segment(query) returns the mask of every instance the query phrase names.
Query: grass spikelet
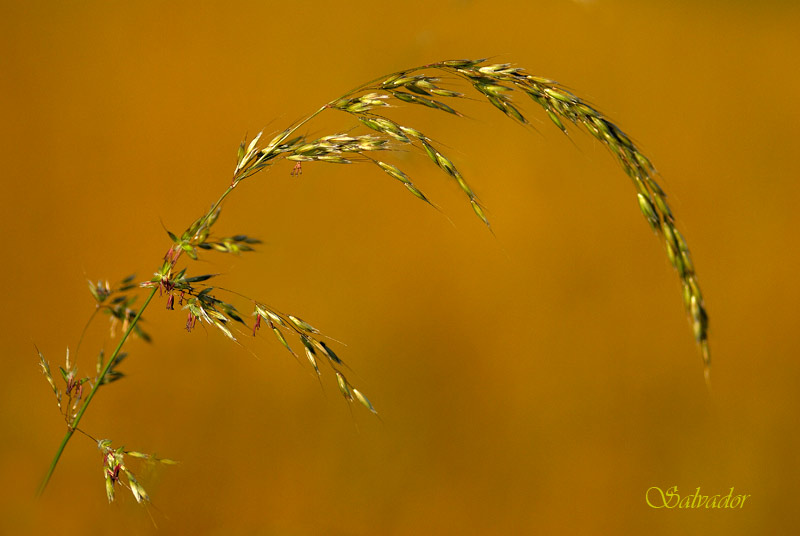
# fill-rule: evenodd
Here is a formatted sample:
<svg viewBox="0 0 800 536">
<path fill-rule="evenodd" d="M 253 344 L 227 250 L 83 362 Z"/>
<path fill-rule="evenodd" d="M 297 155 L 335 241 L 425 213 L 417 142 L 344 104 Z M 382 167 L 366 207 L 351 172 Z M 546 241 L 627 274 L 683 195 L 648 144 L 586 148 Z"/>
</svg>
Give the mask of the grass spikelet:
<svg viewBox="0 0 800 536">
<path fill-rule="evenodd" d="M 478 202 L 473 199 L 471 201 L 471 205 L 476 215 L 488 226 L 490 226 L 489 222 L 484 212 L 482 207 L 480 206 Z"/>
<path fill-rule="evenodd" d="M 341 393 L 349 401 L 353 401 L 353 394 L 351 388 L 344 375 L 340 372 L 336 372 L 337 383 Z"/>
<path fill-rule="evenodd" d="M 290 353 L 296 357 L 296 355 L 290 346 L 288 342 L 282 332 L 275 325 L 270 322 L 270 327 L 278 340 Z"/>
<path fill-rule="evenodd" d="M 402 183 L 413 195 L 429 204 L 432 204 L 428 198 L 408 179 L 407 175 L 394 165 L 379 161 L 375 161 L 376 164 L 388 174 Z"/>
<path fill-rule="evenodd" d="M 292 315 L 288 315 L 288 319 L 294 326 L 303 331 L 310 333 L 318 333 L 318 330 L 306 322 Z"/>
<path fill-rule="evenodd" d="M 374 161 L 380 167 L 387 173 L 394 178 L 405 184 L 408 184 L 412 182 L 407 178 L 407 175 L 395 166 L 381 161 Z"/>
<path fill-rule="evenodd" d="M 352 388 L 351 391 L 352 394 L 359 402 L 373 413 L 377 413 L 370 401 L 356 388 Z"/>
<path fill-rule="evenodd" d="M 316 359 L 316 352 L 314 348 L 313 344 L 307 336 L 301 334 L 300 338 L 302 342 L 305 349 L 306 355 L 309 362 L 318 376 L 322 374 L 321 373 Z"/>
<path fill-rule="evenodd" d="M 61 403 L 61 398 L 62 398 L 60 390 L 58 389 L 52 376 L 49 364 L 37 347 L 36 350 L 40 359 L 40 366 L 45 377 L 51 387 L 56 398 L 59 410 L 63 409 L 62 408 Z"/>
</svg>

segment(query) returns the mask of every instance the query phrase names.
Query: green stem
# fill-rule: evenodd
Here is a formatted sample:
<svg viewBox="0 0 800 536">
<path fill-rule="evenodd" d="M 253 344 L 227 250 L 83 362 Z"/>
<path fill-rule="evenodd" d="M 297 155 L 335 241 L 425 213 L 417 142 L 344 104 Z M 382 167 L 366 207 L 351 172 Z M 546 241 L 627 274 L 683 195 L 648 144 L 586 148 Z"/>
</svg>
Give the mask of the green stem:
<svg viewBox="0 0 800 536">
<path fill-rule="evenodd" d="M 44 492 L 66 446 L 73 434 L 92 399 L 103 382 L 104 378 L 113 365 L 124 344 L 140 319 L 144 310 L 146 309 L 159 287 L 155 285 L 144 303 L 128 327 L 111 356 L 109 358 L 104 368 L 97 378 L 92 388 L 80 409 L 68 426 L 68 430 L 63 439 L 54 457 L 44 478 L 37 491 L 39 497 Z"/>
<path fill-rule="evenodd" d="M 76 348 L 74 356 L 75 362 L 77 362 L 77 356 L 79 351 L 85 335 L 89 327 L 96 316 L 98 311 L 100 310 L 100 306 L 98 304 L 90 317 L 87 321 L 82 331 L 78 342 Z"/>
<path fill-rule="evenodd" d="M 206 219 L 201 226 L 201 229 L 205 225 L 205 221 L 206 221 L 210 218 L 220 205 L 227 196 L 232 192 L 235 187 L 232 185 L 227 188 L 216 202 L 212 206 L 207 215 Z"/>
</svg>

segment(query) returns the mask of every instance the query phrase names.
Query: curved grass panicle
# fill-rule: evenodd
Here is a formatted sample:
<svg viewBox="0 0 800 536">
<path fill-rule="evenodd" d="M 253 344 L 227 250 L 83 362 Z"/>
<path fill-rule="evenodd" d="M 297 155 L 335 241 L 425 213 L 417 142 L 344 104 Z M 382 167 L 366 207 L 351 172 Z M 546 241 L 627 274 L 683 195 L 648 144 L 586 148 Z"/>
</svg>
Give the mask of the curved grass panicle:
<svg viewBox="0 0 800 536">
<path fill-rule="evenodd" d="M 523 69 L 507 63 L 492 64 L 481 59 L 442 61 L 391 73 L 355 88 L 343 96 L 328 103 L 315 113 L 328 109 L 341 111 L 357 119 L 359 125 L 371 131 L 369 147 L 346 148 L 333 142 L 320 146 L 318 141 L 307 142 L 303 136 L 296 138 L 292 146 L 283 145 L 267 151 L 270 159 L 276 156 L 275 151 L 290 160 L 341 163 L 374 162 L 392 177 L 403 183 L 410 192 L 423 201 L 432 204 L 429 199 L 404 172 L 392 164 L 376 159 L 368 153 L 377 150 L 391 152 L 398 147 L 411 147 L 425 154 L 437 167 L 454 180 L 467 197 L 475 214 L 489 227 L 489 222 L 483 207 L 474 191 L 456 167 L 431 138 L 420 131 L 383 115 L 385 110 L 396 104 L 418 105 L 461 117 L 461 113 L 451 105 L 468 97 L 465 93 L 441 86 L 443 79 L 437 73 L 446 75 L 446 82 L 453 78 L 464 79 L 481 96 L 511 119 L 525 125 L 530 124 L 514 98 L 518 94 L 524 94 L 540 107 L 559 130 L 568 135 L 568 124 L 584 129 L 609 149 L 633 183 L 639 208 L 651 228 L 662 237 L 668 259 L 677 272 L 680 280 L 684 305 L 703 360 L 706 379 L 709 373 L 710 357 L 708 338 L 708 316 L 687 242 L 677 228 L 666 194 L 656 181 L 656 170 L 650 161 L 625 132 L 593 106 L 553 80 L 532 75 Z M 293 126 L 278 137 L 284 139 L 298 128 Z M 450 99 L 450 104 L 441 101 Z"/>
<path fill-rule="evenodd" d="M 458 102 L 468 95 L 444 85 L 458 78 L 510 119 L 526 126 L 529 122 L 514 97 L 523 93 L 539 106 L 558 129 L 568 134 L 568 124 L 584 129 L 611 151 L 633 183 L 639 208 L 651 228 L 662 237 L 669 261 L 679 274 L 683 300 L 709 378 L 708 316 L 687 242 L 677 228 L 666 195 L 657 182 L 655 168 L 633 141 L 616 125 L 594 107 L 554 81 L 528 74 L 524 69 L 507 64 L 494 64 L 481 60 L 450 60 L 423 65 L 385 75 L 361 85 L 325 104 L 304 119 L 276 134 L 269 143 L 261 144 L 261 134 L 240 145 L 231 183 L 218 199 L 180 235 L 167 231 L 172 243 L 152 278 L 137 285 L 128 277 L 113 289 L 108 283 L 89 284 L 97 309 L 123 325 L 123 333 L 107 360 L 101 351 L 95 377 L 78 377 L 76 363 L 67 359 L 66 368 L 59 368 L 65 385 L 63 392 L 56 383 L 49 364 L 39 352 L 40 366 L 68 427 L 38 491 L 42 494 L 75 430 L 91 438 L 78 424 L 99 389 L 125 376 L 118 368 L 125 354 L 120 352 L 132 333 L 148 339 L 139 325 L 142 314 L 157 294 L 166 300 L 167 310 L 177 306 L 189 311 L 185 329 L 190 330 L 200 321 L 213 326 L 233 341 L 237 340 L 232 329 L 240 325 L 253 334 L 265 323 L 279 343 L 297 357 L 291 346 L 298 338 L 315 373 L 320 374 L 319 361 L 327 362 L 345 399 L 362 405 L 374 413 L 372 403 L 344 377 L 344 363 L 322 339 L 317 329 L 294 315 L 287 315 L 233 291 L 203 284 L 215 275 L 187 275 L 187 267 L 177 268 L 182 259 L 197 260 L 200 253 L 207 251 L 238 254 L 251 251 L 259 241 L 244 234 L 214 238 L 211 233 L 227 198 L 241 183 L 283 159 L 292 165 L 291 176 L 302 174 L 302 164 L 327 163 L 340 164 L 371 163 L 421 200 L 436 207 L 407 174 L 385 157 L 398 150 L 414 150 L 425 156 L 460 188 L 476 215 L 489 227 L 485 210 L 473 189 L 438 143 L 418 129 L 385 115 L 393 105 L 413 105 L 459 117 Z M 110 440 L 95 440 L 104 455 L 104 473 L 109 501 L 114 499 L 114 489 L 122 473 L 128 477 L 128 487 L 138 502 L 147 502 L 149 497 L 124 463 L 124 455 L 156 459 L 144 454 L 112 448 Z M 298 130 L 328 109 L 348 115 L 353 124 L 350 129 L 310 139 Z M 254 307 L 252 328 L 233 305 L 219 299 L 217 291 L 233 292 Z M 136 288 L 149 288 L 149 293 L 137 309 L 129 292 Z M 353 126 L 364 129 L 366 133 L 353 133 Z"/>
</svg>

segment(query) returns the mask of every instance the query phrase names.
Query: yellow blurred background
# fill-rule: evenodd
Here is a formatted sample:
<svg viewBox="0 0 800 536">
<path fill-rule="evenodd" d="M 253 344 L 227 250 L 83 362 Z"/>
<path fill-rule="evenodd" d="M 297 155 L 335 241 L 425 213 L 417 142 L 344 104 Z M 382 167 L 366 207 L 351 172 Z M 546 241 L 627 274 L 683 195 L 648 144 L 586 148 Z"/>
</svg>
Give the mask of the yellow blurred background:
<svg viewBox="0 0 800 536">
<path fill-rule="evenodd" d="M 0 310 L 5 381 L 0 391 L 0 533 L 6 534 L 412 534 L 795 534 L 798 526 L 798 297 L 796 237 L 800 138 L 800 8 L 796 2 L 632 1 L 475 2 L 446 0 L 396 3 L 277 2 L 4 2 L 0 8 L 0 89 L 4 306 Z M 43 498 L 33 494 L 65 430 L 36 359 L 35 343 L 55 367 L 75 345 L 93 306 L 85 279 L 148 278 L 170 243 L 161 225 L 179 232 L 214 201 L 230 180 L 238 143 L 246 133 L 278 131 L 357 84 L 385 73 L 435 60 L 487 56 L 560 81 L 604 111 L 634 137 L 658 168 L 694 257 L 710 314 L 713 366 L 710 392 L 682 308 L 677 277 L 639 212 L 632 186 L 607 151 L 582 132 L 564 138 L 530 102 L 522 101 L 536 128 L 524 130 L 486 104 L 465 103 L 466 119 L 406 108 L 410 122 L 444 144 L 487 208 L 496 238 L 475 217 L 458 189 L 423 158 L 409 158 L 403 167 L 447 216 L 429 208 L 373 167 L 309 165 L 294 179 L 286 162 L 240 187 L 229 199 L 215 231 L 224 235 L 246 233 L 263 239 L 259 252 L 238 258 L 207 253 L 192 273 L 222 272 L 220 283 L 301 317 L 347 345 L 333 345 L 353 370 L 349 378 L 373 400 L 381 419 L 343 401 L 327 374 L 322 386 L 268 335 L 237 348 L 214 330 L 183 331 L 184 315 L 157 302 L 145 314 L 153 345 L 134 340 L 122 369 L 129 377 L 98 393 L 81 427 L 118 445 L 181 460 L 142 480 L 154 500 L 148 512 L 124 492 L 112 506 L 105 500 L 100 453 L 87 438 L 74 436 Z M 652 486 L 752 495 L 738 510 L 657 510 L 646 506 L 645 491 Z M 78 365 L 91 374 L 97 349 L 112 347 L 103 318 L 89 330 Z M 331 116 L 309 126 L 309 133 L 322 135 L 352 127 L 347 117 Z"/>
</svg>

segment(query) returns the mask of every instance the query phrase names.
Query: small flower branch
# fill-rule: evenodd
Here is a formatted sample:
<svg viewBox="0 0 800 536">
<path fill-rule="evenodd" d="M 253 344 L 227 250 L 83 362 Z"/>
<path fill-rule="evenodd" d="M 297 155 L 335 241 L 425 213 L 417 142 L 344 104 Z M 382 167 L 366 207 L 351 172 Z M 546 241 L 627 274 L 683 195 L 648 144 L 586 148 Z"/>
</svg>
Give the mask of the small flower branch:
<svg viewBox="0 0 800 536">
<path fill-rule="evenodd" d="M 590 133 L 613 154 L 633 183 L 640 212 L 665 245 L 667 256 L 680 278 L 683 300 L 704 364 L 706 378 L 709 370 L 708 317 L 687 242 L 677 228 L 666 195 L 656 181 L 655 167 L 624 132 L 598 110 L 556 82 L 529 74 L 523 69 L 506 64 L 487 64 L 485 60 L 451 60 L 413 67 L 371 80 L 328 102 L 306 118 L 274 136 L 268 143 L 261 145 L 261 133 L 239 147 L 235 169 L 229 186 L 211 207 L 180 235 L 167 231 L 172 243 L 154 277 L 138 286 L 151 289 L 138 311 L 132 307 L 134 298 L 124 293 L 136 287 L 128 277 L 114 290 L 106 283 L 90 283 L 90 290 L 97 303 L 96 308 L 110 315 L 115 325 L 121 321 L 124 333 L 106 362 L 101 353 L 96 380 L 78 379 L 74 365 L 61 370 L 68 398 L 66 405 L 41 352 L 39 361 L 67 423 L 67 430 L 38 492 L 44 491 L 66 446 L 99 387 L 123 377 L 117 367 L 124 356 L 120 351 L 132 333 L 148 338 L 138 325 L 143 313 L 157 293 L 166 297 L 166 307 L 173 310 L 176 302 L 187 311 L 186 329 L 190 331 L 200 322 L 215 326 L 229 339 L 236 341 L 232 327 L 239 323 L 254 335 L 265 325 L 291 354 L 297 357 L 286 335 L 300 340 L 310 365 L 320 375 L 319 359 L 329 363 L 343 396 L 376 412 L 368 399 L 345 378 L 342 359 L 322 340 L 317 329 L 296 316 L 283 314 L 259 301 L 249 300 L 253 307 L 253 325 L 249 327 L 235 306 L 216 297 L 221 288 L 205 285 L 214 275 L 187 276 L 187 268 L 176 269 L 183 254 L 196 261 L 200 250 L 239 254 L 250 251 L 259 241 L 244 235 L 216 238 L 210 236 L 226 198 L 242 182 L 283 159 L 292 164 L 291 175 L 300 176 L 303 164 L 316 162 L 338 164 L 368 163 L 377 166 L 423 202 L 434 205 L 403 170 L 379 157 L 408 147 L 424 155 L 459 186 L 477 217 L 491 230 L 483 205 L 451 159 L 444 155 L 439 144 L 421 131 L 390 118 L 389 110 L 400 105 L 416 105 L 462 118 L 462 114 L 451 105 L 468 98 L 464 93 L 442 86 L 456 79 L 466 83 L 481 97 L 521 126 L 530 124 L 513 96 L 526 94 L 565 135 L 569 123 Z M 97 443 L 102 452 L 109 501 L 121 473 L 127 475 L 128 485 L 137 501 L 147 500 L 147 495 L 124 464 L 124 449 L 111 449 L 111 441 L 103 440 Z M 368 132 L 364 134 L 351 133 L 353 129 L 309 139 L 298 130 L 327 109 L 343 113 Z M 92 386 L 85 399 L 81 398 L 86 382 Z"/>
<path fill-rule="evenodd" d="M 113 367 L 125 342 L 128 338 L 140 319 L 142 314 L 154 296 L 157 289 L 154 288 L 147 297 L 144 303 L 130 323 L 128 327 L 96 380 L 82 405 L 75 415 L 67 423 L 67 431 L 61 442 L 41 484 L 38 489 L 37 494 L 41 495 L 45 490 L 61 456 L 67 444 L 71 438 L 84 414 L 100 386 L 104 384 L 104 379 L 106 375 Z M 52 380 L 48 375 L 48 380 L 53 384 Z M 40 359 L 44 362 L 44 358 L 40 355 Z"/>
<path fill-rule="evenodd" d="M 113 502 L 115 498 L 115 484 L 121 484 L 130 491 L 138 503 L 149 502 L 150 498 L 143 486 L 135 477 L 133 473 L 127 466 L 125 460 L 125 455 L 135 458 L 142 459 L 150 463 L 158 463 L 166 465 L 174 465 L 178 463 L 173 460 L 135 451 L 126 451 L 124 447 L 112 448 L 111 440 L 103 439 L 96 442 L 99 449 L 103 454 L 104 477 L 107 497 L 109 502 Z M 122 483 L 120 478 L 123 473 L 127 480 L 127 484 Z"/>
</svg>

